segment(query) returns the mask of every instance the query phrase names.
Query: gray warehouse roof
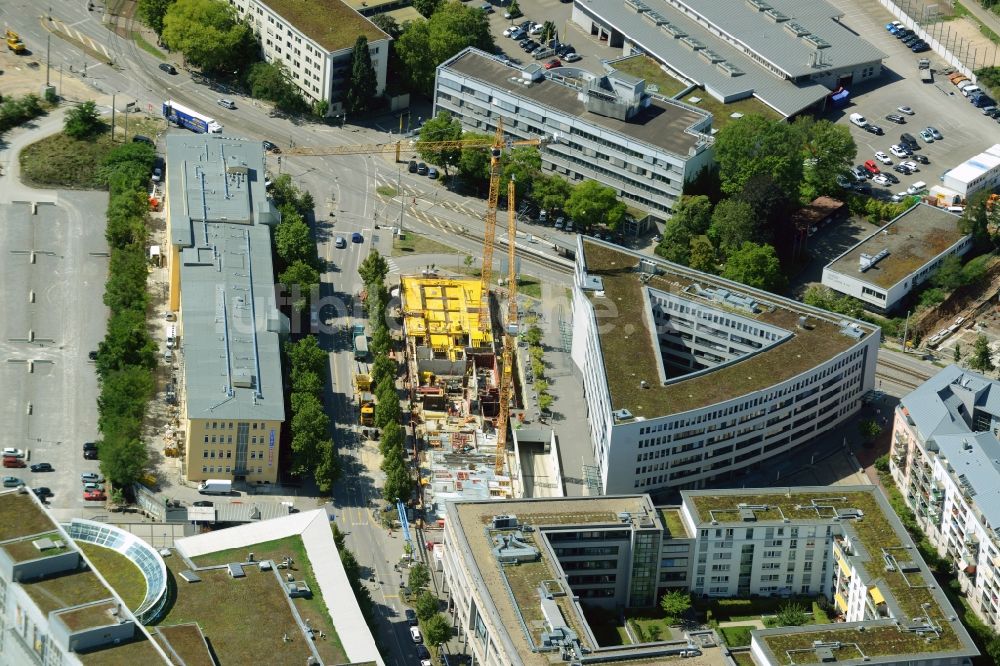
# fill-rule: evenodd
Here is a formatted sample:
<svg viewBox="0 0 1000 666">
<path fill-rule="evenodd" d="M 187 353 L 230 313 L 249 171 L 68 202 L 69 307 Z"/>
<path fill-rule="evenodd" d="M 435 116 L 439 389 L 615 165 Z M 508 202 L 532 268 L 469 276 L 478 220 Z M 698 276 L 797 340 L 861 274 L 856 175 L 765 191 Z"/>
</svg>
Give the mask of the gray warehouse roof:
<svg viewBox="0 0 1000 666">
<path fill-rule="evenodd" d="M 621 120 L 588 111 L 580 96 L 581 91 L 547 78 L 525 85 L 521 76 L 521 68 L 505 64 L 481 51 L 469 48 L 439 66 L 442 70 L 448 70 L 479 81 L 513 96 L 542 105 L 596 126 L 685 157 L 704 140 L 704 136 L 691 127 L 707 122 L 708 116 L 703 112 L 678 103 L 651 99 L 649 105 L 627 120 Z M 621 80 L 635 79 L 622 72 L 613 74 Z"/>
<path fill-rule="evenodd" d="M 263 155 L 260 142 L 205 135 L 177 134 L 167 136 L 168 201 L 170 205 L 170 242 L 180 250 L 181 314 L 188 417 L 192 419 L 285 420 L 278 334 L 288 329 L 284 316 L 276 308 L 269 225 L 279 218 L 265 193 Z"/>
<path fill-rule="evenodd" d="M 714 0 L 631 0 L 624 2 L 576 0 L 576 5 L 622 33 L 649 54 L 725 102 L 753 95 L 787 117 L 823 99 L 832 89 L 812 77 L 825 71 L 851 69 L 861 64 L 881 61 L 886 55 L 836 21 L 839 12 L 823 0 L 764 2 L 753 0 L 722 2 Z M 713 25 L 737 45 L 720 37 L 708 28 Z M 770 62 L 776 73 L 758 62 L 757 58 Z M 640 13 L 635 9 L 636 3 L 647 8 Z M 770 7 L 759 12 L 755 6 Z M 801 77 L 800 84 L 790 80 Z"/>
</svg>

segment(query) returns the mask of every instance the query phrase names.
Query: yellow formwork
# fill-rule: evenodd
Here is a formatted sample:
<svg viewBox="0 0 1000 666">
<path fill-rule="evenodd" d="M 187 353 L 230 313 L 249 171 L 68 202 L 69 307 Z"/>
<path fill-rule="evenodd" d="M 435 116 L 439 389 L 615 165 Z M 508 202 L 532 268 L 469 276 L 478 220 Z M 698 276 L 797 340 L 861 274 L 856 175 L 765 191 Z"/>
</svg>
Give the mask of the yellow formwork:
<svg viewBox="0 0 1000 666">
<path fill-rule="evenodd" d="M 465 347 L 490 347 L 493 341 L 488 326 L 486 331 L 480 330 L 479 313 L 482 294 L 480 281 L 475 278 L 403 277 L 402 281 L 404 324 L 407 336 L 424 338 L 423 343 L 438 352 L 446 353 L 451 361 L 460 358 Z"/>
</svg>

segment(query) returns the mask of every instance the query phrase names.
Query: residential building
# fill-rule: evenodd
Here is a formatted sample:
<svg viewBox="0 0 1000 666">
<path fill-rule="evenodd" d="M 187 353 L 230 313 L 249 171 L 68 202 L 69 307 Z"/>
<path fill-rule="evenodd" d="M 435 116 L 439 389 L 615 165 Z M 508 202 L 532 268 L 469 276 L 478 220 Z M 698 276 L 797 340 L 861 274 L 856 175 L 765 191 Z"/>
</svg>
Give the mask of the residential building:
<svg viewBox="0 0 1000 666">
<path fill-rule="evenodd" d="M 577 241 L 573 299 L 572 356 L 585 388 L 587 413 L 601 489 L 606 493 L 649 492 L 657 496 L 674 491 L 728 483 L 810 441 L 854 415 L 873 386 L 879 328 L 759 290 L 582 236 Z"/>
<path fill-rule="evenodd" d="M 24 486 L 0 492 L 0 664 L 42 664 L 49 666 L 164 664 L 173 663 L 82 550 L 77 547 L 67 530 L 56 523 L 34 493 Z"/>
<path fill-rule="evenodd" d="M 288 77 L 310 102 L 327 102 L 330 115 L 344 112 L 343 101 L 351 76 L 351 59 L 357 36 L 364 36 L 368 39 L 369 51 L 376 74 L 378 96 L 385 90 L 391 38 L 344 0 L 229 0 L 240 18 L 249 23 L 262 46 L 264 60 L 281 65 L 287 70 Z"/>
<path fill-rule="evenodd" d="M 585 31 L 629 55 L 640 52 L 651 57 L 673 76 L 724 103 L 754 97 L 784 116 L 792 116 L 808 109 L 822 109 L 830 92 L 879 77 L 885 55 L 841 22 L 844 13 L 823 0 L 753 0 L 720 3 L 716 0 L 626 0 L 622 2 L 602 2 L 594 0 L 574 0 L 572 20 Z"/>
<path fill-rule="evenodd" d="M 271 229 L 279 220 L 279 214 L 265 192 L 264 158 L 261 142 L 187 133 L 167 135 L 166 167 L 167 256 L 170 310 L 181 312 L 168 365 L 177 362 L 182 380 L 180 407 L 185 442 L 183 472 L 187 480 L 228 479 L 258 484 L 277 480 L 282 424 L 285 418 L 280 353 L 281 340 L 288 334 L 289 322 L 277 307 L 271 252 Z"/>
<path fill-rule="evenodd" d="M 902 399 L 895 411 L 891 447 L 890 468 L 894 479 L 921 527 L 940 556 L 954 564 L 957 578 L 971 607 L 985 624 L 995 631 L 1000 629 L 1000 516 L 1000 382 L 950 364 Z"/>
<path fill-rule="evenodd" d="M 623 201 L 660 219 L 665 219 L 683 193 L 683 186 L 712 161 L 710 130 L 711 115 L 683 104 L 646 93 L 644 81 L 619 71 L 588 80 L 573 79 L 549 73 L 536 63 L 519 68 L 470 47 L 438 66 L 435 85 L 434 114 L 445 111 L 460 119 L 465 130 L 486 133 L 495 132 L 498 118 L 502 118 L 505 132 L 515 139 L 550 139 L 540 150 L 543 170 L 559 174 L 571 181 L 593 180 L 613 188 Z"/>
<path fill-rule="evenodd" d="M 861 300 L 872 310 L 883 313 L 891 312 L 911 291 L 930 278 L 947 256 L 964 255 L 972 246 L 972 236 L 960 231 L 958 215 L 925 203 L 918 203 L 846 251 L 824 267 L 822 283 L 834 290 Z"/>
<path fill-rule="evenodd" d="M 943 187 L 955 192 L 964 200 L 969 198 L 981 191 L 991 191 L 1000 188 L 1000 142 L 944 173 L 942 181 Z"/>
<path fill-rule="evenodd" d="M 681 491 L 681 506 L 654 507 L 648 495 L 448 503 L 441 557 L 446 593 L 477 664 L 543 666 L 569 660 L 578 663 L 664 663 L 683 658 L 685 663 L 725 663 L 701 632 L 687 631 L 682 640 L 615 646 L 601 646 L 589 624 L 595 608 L 651 607 L 671 587 L 710 597 L 793 595 L 826 596 L 839 622 L 751 631 L 750 659 L 758 666 L 837 662 L 907 665 L 965 664 L 978 651 L 881 491 L 872 486 L 841 486 L 835 494 L 827 487 Z"/>
</svg>

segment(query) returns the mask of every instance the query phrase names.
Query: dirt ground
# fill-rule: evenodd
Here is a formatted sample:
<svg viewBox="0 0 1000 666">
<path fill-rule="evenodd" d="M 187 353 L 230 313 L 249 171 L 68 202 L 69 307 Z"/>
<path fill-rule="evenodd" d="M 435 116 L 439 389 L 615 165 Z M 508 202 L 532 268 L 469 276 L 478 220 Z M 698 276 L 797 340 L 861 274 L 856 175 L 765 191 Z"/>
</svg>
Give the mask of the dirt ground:
<svg viewBox="0 0 1000 666">
<path fill-rule="evenodd" d="M 5 49 L 0 54 L 0 94 L 18 96 L 28 93 L 34 93 L 41 96 L 45 82 L 46 73 L 44 65 L 36 56 L 18 56 Z M 49 72 L 50 83 L 56 86 L 61 95 L 68 100 L 82 100 L 95 98 L 95 92 L 75 77 L 64 71 L 61 77 L 56 69 Z"/>
</svg>

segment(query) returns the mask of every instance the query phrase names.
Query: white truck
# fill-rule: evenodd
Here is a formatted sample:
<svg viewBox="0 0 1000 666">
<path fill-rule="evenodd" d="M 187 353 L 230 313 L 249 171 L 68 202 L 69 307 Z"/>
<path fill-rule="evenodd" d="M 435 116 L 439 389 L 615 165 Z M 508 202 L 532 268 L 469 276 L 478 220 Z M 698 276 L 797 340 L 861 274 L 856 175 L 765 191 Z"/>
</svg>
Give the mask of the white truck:
<svg viewBox="0 0 1000 666">
<path fill-rule="evenodd" d="M 199 484 L 198 489 L 199 493 L 209 495 L 229 495 L 232 491 L 232 481 L 228 480 L 214 480 L 210 479 L 204 481 Z"/>
</svg>

